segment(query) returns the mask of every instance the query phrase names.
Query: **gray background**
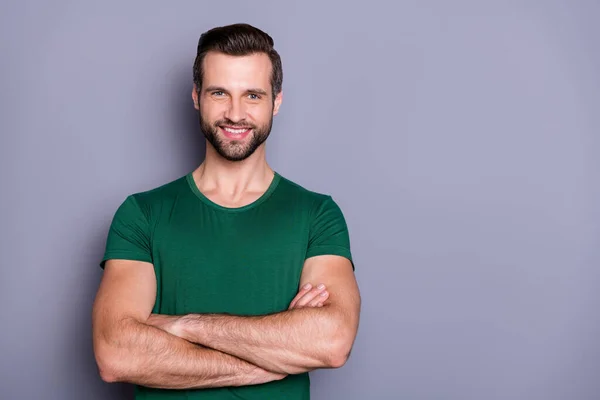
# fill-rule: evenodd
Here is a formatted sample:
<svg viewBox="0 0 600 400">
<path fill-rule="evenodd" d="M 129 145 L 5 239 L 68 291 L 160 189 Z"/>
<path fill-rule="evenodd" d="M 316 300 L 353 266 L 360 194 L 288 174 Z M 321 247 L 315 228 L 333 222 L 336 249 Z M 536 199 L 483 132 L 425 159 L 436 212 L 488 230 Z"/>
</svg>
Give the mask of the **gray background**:
<svg viewBox="0 0 600 400">
<path fill-rule="evenodd" d="M 130 386 L 104 384 L 98 376 L 91 348 L 90 309 L 102 273 L 98 264 L 112 214 L 127 194 L 154 187 L 183 175 L 200 163 L 204 148 L 191 99 L 191 70 L 199 33 L 217 25 L 243 21 L 255 24 L 273 35 L 284 64 L 284 102 L 268 145 L 269 161 L 277 171 L 311 189 L 334 195 L 348 219 L 363 301 L 362 323 L 352 357 L 342 370 L 313 372 L 313 399 L 600 399 L 599 235 L 600 231 L 600 137 L 600 1 L 493 1 L 318 2 L 82 1 L 2 1 L 0 27 L 1 184 L 0 389 L 1 399 L 127 399 Z"/>
</svg>

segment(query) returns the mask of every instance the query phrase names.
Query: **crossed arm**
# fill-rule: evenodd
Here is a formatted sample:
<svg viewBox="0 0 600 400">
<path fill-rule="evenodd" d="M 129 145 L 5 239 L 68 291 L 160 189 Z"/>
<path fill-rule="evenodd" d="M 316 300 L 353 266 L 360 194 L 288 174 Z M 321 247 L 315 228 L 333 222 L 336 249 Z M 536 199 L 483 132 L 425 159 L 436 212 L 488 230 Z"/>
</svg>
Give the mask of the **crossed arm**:
<svg viewBox="0 0 600 400">
<path fill-rule="evenodd" d="M 323 282 L 327 287 L 327 297 L 319 297 L 320 289 L 301 290 L 286 312 L 256 317 L 242 317 L 226 315 L 203 315 L 193 314 L 182 316 L 150 315 L 156 293 L 156 281 L 152 264 L 133 261 L 114 260 L 106 263 L 105 272 L 94 306 L 94 349 L 101 376 L 107 381 L 125 381 L 151 387 L 170 388 L 191 388 L 250 385 L 281 379 L 287 375 L 309 371 L 316 368 L 334 368 L 342 366 L 348 357 L 357 331 L 360 307 L 360 297 L 350 262 L 344 258 L 336 256 L 320 256 L 306 260 L 300 284 Z"/>
</svg>

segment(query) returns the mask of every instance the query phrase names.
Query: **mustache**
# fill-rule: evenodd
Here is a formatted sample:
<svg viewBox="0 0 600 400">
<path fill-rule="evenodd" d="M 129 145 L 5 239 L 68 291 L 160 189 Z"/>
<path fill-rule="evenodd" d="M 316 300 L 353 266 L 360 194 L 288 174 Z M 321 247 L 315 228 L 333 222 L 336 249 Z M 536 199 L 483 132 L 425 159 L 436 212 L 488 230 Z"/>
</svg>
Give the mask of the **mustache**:
<svg viewBox="0 0 600 400">
<path fill-rule="evenodd" d="M 253 129 L 257 128 L 254 125 L 241 122 L 235 123 L 232 121 L 228 119 L 224 119 L 216 121 L 214 125 L 218 127 L 221 126 L 226 126 L 237 129 Z"/>
</svg>

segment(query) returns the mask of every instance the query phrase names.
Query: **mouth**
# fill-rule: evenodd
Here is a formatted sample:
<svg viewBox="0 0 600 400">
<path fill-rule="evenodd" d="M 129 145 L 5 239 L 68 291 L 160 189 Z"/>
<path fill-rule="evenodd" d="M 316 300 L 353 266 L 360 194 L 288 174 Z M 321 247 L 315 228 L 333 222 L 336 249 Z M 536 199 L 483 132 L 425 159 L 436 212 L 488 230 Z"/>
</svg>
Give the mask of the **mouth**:
<svg viewBox="0 0 600 400">
<path fill-rule="evenodd" d="M 240 128 L 236 128 L 227 126 L 219 126 L 220 129 L 226 137 L 230 139 L 239 140 L 243 139 L 248 136 L 248 135 L 252 130 L 252 128 L 244 127 Z"/>
</svg>

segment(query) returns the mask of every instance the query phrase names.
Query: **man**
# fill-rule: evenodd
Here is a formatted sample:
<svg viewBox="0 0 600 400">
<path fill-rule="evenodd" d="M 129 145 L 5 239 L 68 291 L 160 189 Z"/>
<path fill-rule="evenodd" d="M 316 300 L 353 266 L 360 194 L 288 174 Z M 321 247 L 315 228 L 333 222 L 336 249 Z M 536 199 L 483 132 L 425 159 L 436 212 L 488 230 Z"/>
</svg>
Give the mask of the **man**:
<svg viewBox="0 0 600 400">
<path fill-rule="evenodd" d="M 135 383 L 137 399 L 309 399 L 309 371 L 319 368 L 339 368 L 347 361 L 359 326 L 360 295 L 355 278 L 346 223 L 339 207 L 330 196 L 309 191 L 278 174 L 266 162 L 265 143 L 282 102 L 282 64 L 269 35 L 247 24 L 237 24 L 210 30 L 201 36 L 194 68 L 193 100 L 207 144 L 205 160 L 198 168 L 183 177 L 153 189 L 128 196 L 116 211 L 108 235 L 105 255 L 101 262 L 104 273 L 93 308 L 94 350 L 101 377 L 108 382 Z"/>
</svg>

